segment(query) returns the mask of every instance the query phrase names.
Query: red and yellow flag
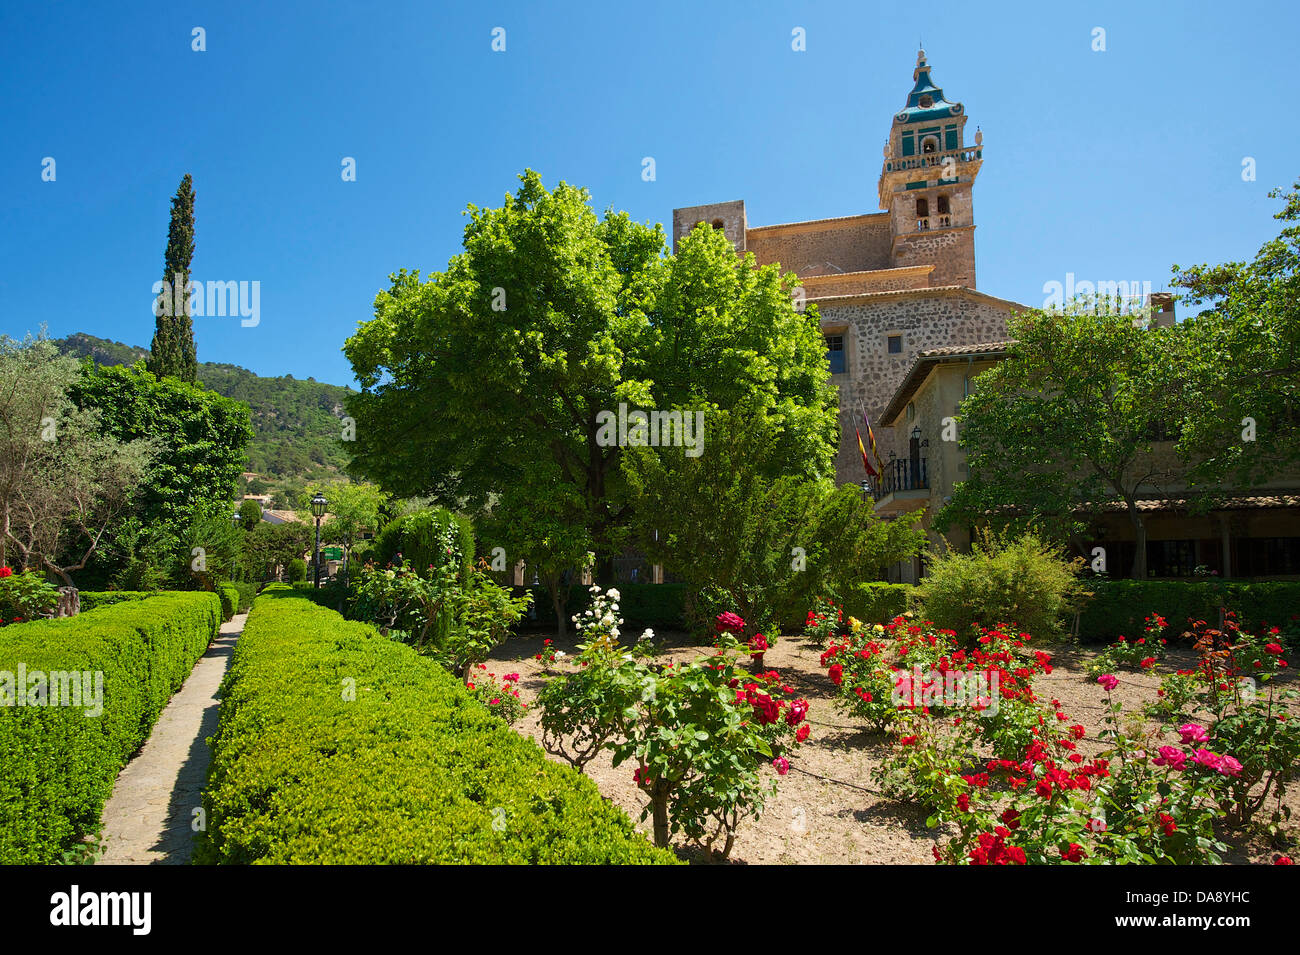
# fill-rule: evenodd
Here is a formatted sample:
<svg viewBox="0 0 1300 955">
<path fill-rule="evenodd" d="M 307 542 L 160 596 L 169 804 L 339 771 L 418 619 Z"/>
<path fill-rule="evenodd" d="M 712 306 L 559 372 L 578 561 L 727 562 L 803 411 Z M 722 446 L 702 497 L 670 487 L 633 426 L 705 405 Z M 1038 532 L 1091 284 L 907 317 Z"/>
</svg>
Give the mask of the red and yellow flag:
<svg viewBox="0 0 1300 955">
<path fill-rule="evenodd" d="M 874 432 L 867 414 L 864 408 L 862 415 L 868 434 L 868 441 L 874 461 L 876 466 L 875 473 L 883 473 L 883 465 L 879 453 Z M 862 446 L 860 434 L 859 437 L 860 450 Z M 864 464 L 866 456 L 865 451 L 863 451 L 864 459 Z M 871 472 L 872 470 L 869 466 L 867 471 Z"/>
<path fill-rule="evenodd" d="M 855 427 L 855 431 L 865 471 L 869 477 L 879 477 L 879 472 L 873 468 L 868 458 L 859 429 Z"/>
</svg>

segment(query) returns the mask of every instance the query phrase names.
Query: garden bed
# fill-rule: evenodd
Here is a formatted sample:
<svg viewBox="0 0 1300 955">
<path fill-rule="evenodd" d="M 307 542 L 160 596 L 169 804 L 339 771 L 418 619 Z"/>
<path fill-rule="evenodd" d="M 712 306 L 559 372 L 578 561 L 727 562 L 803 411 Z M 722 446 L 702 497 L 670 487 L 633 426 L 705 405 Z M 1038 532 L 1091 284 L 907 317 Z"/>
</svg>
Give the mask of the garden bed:
<svg viewBox="0 0 1300 955">
<path fill-rule="evenodd" d="M 871 775 L 889 749 L 889 738 L 835 708 L 836 689 L 820 662 L 821 650 L 801 637 L 786 637 L 766 653 L 765 666 L 779 671 L 784 681 L 810 703 L 811 735 L 791 759 L 791 768 L 760 818 L 741 825 L 730 861 L 739 863 L 788 864 L 815 863 L 932 864 L 937 831 L 927 828 L 924 809 L 880 794 Z M 1055 657 L 1053 672 L 1039 676 L 1034 685 L 1040 698 L 1060 700 L 1061 708 L 1086 724 L 1091 734 L 1099 727 L 1106 696 L 1085 670 L 1098 651 L 1062 646 L 1049 648 Z M 540 740 L 539 711 L 531 705 L 547 679 L 541 663 L 533 658 L 542 648 L 543 635 L 513 638 L 498 648 L 486 665 L 496 675 L 518 672 L 520 697 L 531 707 L 513 726 L 521 734 Z M 632 763 L 612 767 L 609 753 L 601 753 L 585 768 L 602 793 L 636 820 L 647 802 L 634 780 Z M 1119 685 L 1111 696 L 1128 710 L 1156 698 L 1157 677 L 1143 673 L 1120 671 Z M 1270 863 L 1278 853 L 1261 835 L 1227 835 L 1229 863 Z M 708 650 L 691 644 L 683 634 L 662 633 L 657 640 L 662 660 L 688 660 Z M 1176 648 L 1169 653 L 1170 666 L 1191 667 L 1196 661 L 1190 649 Z M 561 641 L 553 638 L 553 648 L 575 655 L 577 638 Z M 1101 751 L 1102 745 L 1089 738 L 1081 742 L 1080 751 L 1090 757 Z M 1300 814 L 1300 788 L 1291 788 L 1284 802 Z M 1294 671 L 1278 679 L 1279 684 L 1295 686 Z M 643 820 L 637 827 L 649 833 L 650 820 Z"/>
</svg>

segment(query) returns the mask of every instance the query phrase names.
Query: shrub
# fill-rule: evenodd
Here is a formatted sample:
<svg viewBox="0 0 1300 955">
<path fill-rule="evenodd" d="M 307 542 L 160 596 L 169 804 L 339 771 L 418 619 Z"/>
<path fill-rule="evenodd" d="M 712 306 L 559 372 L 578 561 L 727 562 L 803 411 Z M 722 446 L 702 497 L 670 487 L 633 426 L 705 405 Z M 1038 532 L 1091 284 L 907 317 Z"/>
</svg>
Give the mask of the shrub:
<svg viewBox="0 0 1300 955">
<path fill-rule="evenodd" d="M 1080 636 L 1087 641 L 1113 641 L 1122 636 L 1131 638 L 1142 630 L 1144 618 L 1157 606 L 1177 633 L 1191 620 L 1218 621 L 1220 608 L 1228 606 L 1235 608 L 1242 626 L 1253 629 L 1266 623 L 1284 628 L 1293 624 L 1293 617 L 1300 608 L 1300 581 L 1243 581 L 1121 580 L 1091 579 L 1085 582 L 1094 595 L 1083 608 L 1080 619 Z"/>
<path fill-rule="evenodd" d="M 1062 635 L 1066 618 L 1080 605 L 1085 593 L 1077 580 L 1079 563 L 1066 561 L 1059 551 L 1030 532 L 1012 539 L 1000 539 L 988 534 L 973 542 L 971 554 L 949 552 L 935 559 L 924 582 L 914 590 L 921 603 L 925 618 L 957 632 L 962 639 L 971 639 L 977 626 L 991 627 L 1008 624 L 1042 637 Z"/>
<path fill-rule="evenodd" d="M 16 673 L 21 665 L 26 672 L 89 671 L 102 673 L 102 713 L 96 718 L 87 717 L 87 707 L 42 705 L 6 706 L 0 718 L 0 863 L 51 863 L 97 827 L 102 807 L 122 766 L 146 738 L 164 704 L 180 686 L 219 629 L 220 602 L 214 593 L 164 593 L 63 618 L 13 625 L 0 633 L 0 672 Z M 0 696 L 13 700 L 20 688 L 0 680 Z"/>
<path fill-rule="evenodd" d="M 239 596 L 237 607 L 237 612 L 243 612 L 249 609 L 257 592 L 258 584 L 249 582 L 232 582 L 238 592 Z"/>
<path fill-rule="evenodd" d="M 10 623 L 17 623 L 47 616 L 53 612 L 58 602 L 59 590 L 46 581 L 43 573 L 32 571 L 13 573 L 10 567 L 0 567 L 0 626 Z"/>
<path fill-rule="evenodd" d="M 588 779 L 547 759 L 538 745 L 518 735 L 481 705 L 447 670 L 362 623 L 351 622 L 282 586 L 272 585 L 256 601 L 226 677 L 209 781 L 203 797 L 209 825 L 197 838 L 196 863 L 308 863 L 331 864 L 420 863 L 671 863 L 674 857 L 654 849 Z"/>
<path fill-rule="evenodd" d="M 375 562 L 381 565 L 389 563 L 397 564 L 404 561 L 421 573 L 431 566 L 440 566 L 448 561 L 448 550 L 462 573 L 467 572 L 474 559 L 474 543 L 473 528 L 470 520 L 443 507 L 418 511 L 389 522 L 375 538 L 372 553 Z"/>
<path fill-rule="evenodd" d="M 240 593 L 238 588 L 230 582 L 221 582 L 216 585 L 216 591 L 221 603 L 223 621 L 228 621 L 234 616 L 238 609 L 240 600 Z"/>
<path fill-rule="evenodd" d="M 852 617 L 869 624 L 886 623 L 901 614 L 908 608 L 909 600 L 914 589 L 911 585 L 898 583 L 876 582 L 857 583 L 846 595 L 842 608 L 846 617 Z"/>
<path fill-rule="evenodd" d="M 808 736 L 807 701 L 784 699 L 795 692 L 773 671 L 752 673 L 741 666 L 746 656 L 760 658 L 731 635 L 745 630 L 744 621 L 732 614 L 718 621 L 718 647 L 711 655 L 677 665 L 636 659 L 646 655 L 646 633 L 633 654 L 618 643 L 617 589 L 602 595 L 593 587 L 594 613 L 578 620 L 580 635 L 587 640 L 572 672 L 550 680 L 539 697 L 545 746 L 579 769 L 601 749 L 612 751 L 614 767 L 631 759 L 637 766 L 632 777 L 648 800 L 641 817 L 653 816 L 655 844 L 667 848 L 671 833 L 683 833 L 693 844 L 726 859 L 741 821 L 761 814 L 766 797 L 776 790 L 775 780 L 759 771 L 769 761 L 781 776 L 789 771 L 788 754 Z"/>
<path fill-rule="evenodd" d="M 307 562 L 301 558 L 294 558 L 287 564 L 287 569 L 289 580 L 294 583 L 300 583 L 306 580 L 307 576 Z"/>
<path fill-rule="evenodd" d="M 79 591 L 80 610 L 84 612 L 125 602 L 142 600 L 163 593 L 171 593 L 160 591 Z"/>
</svg>

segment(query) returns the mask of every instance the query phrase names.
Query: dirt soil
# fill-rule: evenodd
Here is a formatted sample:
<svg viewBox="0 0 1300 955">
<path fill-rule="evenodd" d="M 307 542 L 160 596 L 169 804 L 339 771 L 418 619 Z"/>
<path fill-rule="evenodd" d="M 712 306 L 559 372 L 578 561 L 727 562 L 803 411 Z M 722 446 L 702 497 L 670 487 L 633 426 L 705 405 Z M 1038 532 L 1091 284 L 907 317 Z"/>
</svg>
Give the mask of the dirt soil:
<svg viewBox="0 0 1300 955">
<path fill-rule="evenodd" d="M 810 703 L 811 737 L 790 757 L 791 768 L 757 820 L 749 819 L 740 826 L 729 862 L 743 864 L 934 864 L 931 848 L 938 834 L 925 826 L 925 813 L 918 807 L 878 794 L 871 774 L 887 749 L 886 738 L 835 708 L 833 686 L 819 662 L 821 649 L 799 637 L 784 637 L 766 653 L 764 667 L 780 671 L 783 680 Z M 1091 738 L 1099 729 L 1105 695 L 1084 670 L 1098 650 L 1061 645 L 1044 648 L 1053 654 L 1053 673 L 1038 677 L 1034 685 L 1040 698 L 1058 700 L 1064 712 L 1087 727 Z M 542 741 L 535 699 L 548 678 L 535 658 L 547 634 L 516 635 L 498 647 L 486 666 L 498 676 L 518 672 L 520 697 L 530 708 L 513 726 L 519 733 Z M 639 830 L 651 834 L 650 820 L 639 820 L 646 801 L 634 781 L 631 763 L 612 768 L 610 754 L 601 752 L 584 769 L 605 796 L 626 811 Z M 1155 698 L 1159 677 L 1122 670 L 1113 696 L 1128 713 Z M 1224 837 L 1230 847 L 1225 862 L 1270 864 L 1278 852 L 1263 835 Z M 656 633 L 655 642 L 665 660 L 689 660 L 709 649 L 693 645 L 684 633 Z M 1300 786 L 1292 786 L 1285 800 L 1294 814 L 1289 830 L 1293 843 L 1300 832 Z M 1191 650 L 1172 649 L 1163 664 L 1168 669 L 1193 667 L 1195 658 Z M 576 654 L 576 639 L 560 640 L 552 635 L 554 649 Z M 1086 755 L 1102 750 L 1102 745 L 1085 740 L 1080 750 Z M 1293 669 L 1281 683 L 1294 687 L 1297 679 Z M 674 845 L 685 858 L 695 858 L 681 845 Z M 560 660 L 555 671 L 568 670 L 568 661 Z"/>
</svg>

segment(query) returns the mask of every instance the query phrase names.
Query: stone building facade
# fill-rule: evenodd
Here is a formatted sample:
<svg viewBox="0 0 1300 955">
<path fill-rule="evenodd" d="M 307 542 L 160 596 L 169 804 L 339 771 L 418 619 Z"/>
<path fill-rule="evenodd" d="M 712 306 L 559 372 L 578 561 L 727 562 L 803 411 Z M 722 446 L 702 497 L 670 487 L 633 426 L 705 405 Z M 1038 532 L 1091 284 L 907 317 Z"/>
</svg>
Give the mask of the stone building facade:
<svg viewBox="0 0 1300 955">
<path fill-rule="evenodd" d="M 982 164 L 982 135 L 977 131 L 972 144 L 967 143 L 964 105 L 948 101 L 933 81 L 926 54 L 919 52 L 912 87 L 901 110 L 893 115 L 875 196 L 880 212 L 766 226 L 750 226 L 742 199 L 673 210 L 674 243 L 701 222 L 723 231 L 739 253 L 753 253 L 757 265 L 775 264 L 798 275 L 806 304 L 816 305 L 839 398 L 841 434 L 835 474 L 840 482 L 858 483 L 866 479 L 855 431 L 867 413 L 873 422 L 882 459 L 895 451 L 895 458 L 873 482 L 880 493 L 885 485 L 920 481 L 919 471 L 898 462 L 908 446 L 910 429 L 892 435 L 880 420 L 887 404 L 922 350 L 1006 339 L 1006 318 L 1022 306 L 975 290 L 973 186 Z"/>
</svg>

